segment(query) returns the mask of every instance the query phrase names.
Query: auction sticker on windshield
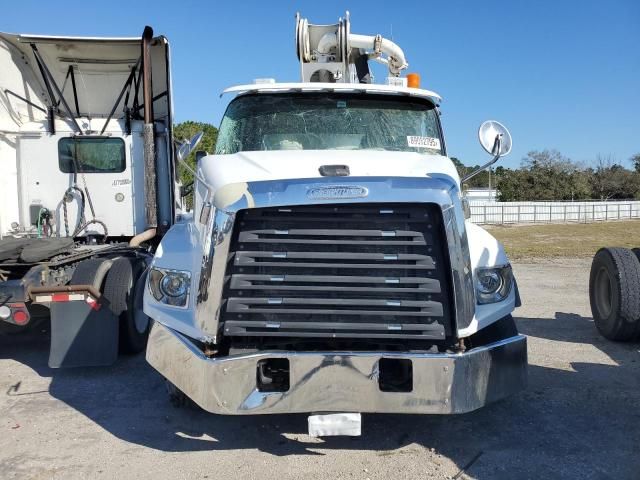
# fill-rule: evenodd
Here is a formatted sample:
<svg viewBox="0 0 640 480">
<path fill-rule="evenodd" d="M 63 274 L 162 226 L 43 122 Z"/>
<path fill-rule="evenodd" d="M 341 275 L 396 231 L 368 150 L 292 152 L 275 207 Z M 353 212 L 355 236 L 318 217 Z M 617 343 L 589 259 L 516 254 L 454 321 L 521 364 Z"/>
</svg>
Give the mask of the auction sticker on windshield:
<svg viewBox="0 0 640 480">
<path fill-rule="evenodd" d="M 408 147 L 421 148 L 427 148 L 441 150 L 440 140 L 438 138 L 419 136 L 407 136 Z"/>
</svg>

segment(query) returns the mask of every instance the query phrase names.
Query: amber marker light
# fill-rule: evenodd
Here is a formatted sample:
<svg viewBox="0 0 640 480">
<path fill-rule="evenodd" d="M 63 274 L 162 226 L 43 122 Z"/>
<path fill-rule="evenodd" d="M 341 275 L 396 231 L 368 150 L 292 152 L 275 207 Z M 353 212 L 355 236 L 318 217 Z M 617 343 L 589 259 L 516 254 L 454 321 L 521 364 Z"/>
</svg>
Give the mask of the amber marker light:
<svg viewBox="0 0 640 480">
<path fill-rule="evenodd" d="M 406 75 L 407 81 L 407 86 L 410 88 L 419 88 L 420 86 L 420 75 L 417 73 L 409 73 Z"/>
</svg>

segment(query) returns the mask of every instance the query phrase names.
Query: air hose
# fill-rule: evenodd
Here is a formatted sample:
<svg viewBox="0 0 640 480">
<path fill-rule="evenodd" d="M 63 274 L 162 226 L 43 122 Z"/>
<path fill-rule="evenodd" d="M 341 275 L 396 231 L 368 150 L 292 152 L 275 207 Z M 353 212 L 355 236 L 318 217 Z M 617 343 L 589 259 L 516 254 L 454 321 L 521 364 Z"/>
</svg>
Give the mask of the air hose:
<svg viewBox="0 0 640 480">
<path fill-rule="evenodd" d="M 50 211 L 46 208 L 40 208 L 38 215 L 37 224 L 37 228 L 38 238 L 51 236 L 51 216 Z"/>
<path fill-rule="evenodd" d="M 73 198 L 73 194 L 74 190 L 78 192 L 80 196 L 80 207 L 77 224 L 71 236 L 76 237 L 91 224 L 98 224 L 102 226 L 104 231 L 102 240 L 106 241 L 108 234 L 108 228 L 104 222 L 95 218 L 95 211 L 84 173 L 82 171 L 75 155 L 73 155 L 72 162 L 74 170 L 73 185 L 66 190 L 62 200 L 63 206 L 65 229 L 66 236 L 69 236 L 69 231 L 67 205 Z M 88 222 L 85 218 L 85 212 L 86 200 L 88 202 L 92 217 Z M 80 171 L 84 187 L 84 191 L 77 185 L 77 175 Z"/>
<path fill-rule="evenodd" d="M 80 226 L 85 223 L 84 211 L 85 209 L 85 196 L 83 191 L 78 187 L 75 184 L 66 190 L 62 200 L 63 208 L 65 232 L 66 236 L 70 236 L 69 234 L 68 213 L 67 204 L 73 200 L 74 196 L 74 190 L 77 191 L 80 196 L 79 214 L 77 223 L 76 224 L 72 235 L 71 236 L 75 237 L 79 231 Z"/>
</svg>

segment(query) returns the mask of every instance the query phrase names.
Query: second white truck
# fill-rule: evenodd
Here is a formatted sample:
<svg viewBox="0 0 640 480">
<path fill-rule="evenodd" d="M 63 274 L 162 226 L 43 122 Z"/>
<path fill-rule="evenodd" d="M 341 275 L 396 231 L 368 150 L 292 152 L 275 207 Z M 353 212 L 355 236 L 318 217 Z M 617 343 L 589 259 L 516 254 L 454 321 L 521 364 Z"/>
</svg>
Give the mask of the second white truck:
<svg viewBox="0 0 640 480">
<path fill-rule="evenodd" d="M 50 367 L 111 364 L 116 360 L 119 351 L 132 353 L 144 351 L 151 323 L 142 310 L 142 294 L 149 264 L 163 235 L 173 224 L 182 207 L 181 184 L 176 177 L 169 44 L 164 36 L 155 36 L 148 26 L 140 38 L 62 37 L 0 33 L 0 332 L 19 333 L 51 322 Z"/>
</svg>

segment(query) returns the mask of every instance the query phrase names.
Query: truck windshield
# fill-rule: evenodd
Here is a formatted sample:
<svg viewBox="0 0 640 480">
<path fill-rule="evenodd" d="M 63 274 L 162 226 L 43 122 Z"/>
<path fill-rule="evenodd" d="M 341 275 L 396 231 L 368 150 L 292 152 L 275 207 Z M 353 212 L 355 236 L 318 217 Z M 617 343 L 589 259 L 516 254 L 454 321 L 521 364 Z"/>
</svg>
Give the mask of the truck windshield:
<svg viewBox="0 0 640 480">
<path fill-rule="evenodd" d="M 116 173 L 123 172 L 126 166 L 125 147 L 124 141 L 119 138 L 113 138 L 91 137 L 87 138 L 71 137 L 60 139 L 58 143 L 59 163 L 60 170 L 65 173 L 73 173 L 77 170 L 86 173 Z"/>
<path fill-rule="evenodd" d="M 216 147 L 216 154 L 229 154 L 244 151 L 281 150 L 376 150 L 407 151 L 434 154 L 443 154 L 438 116 L 434 105 L 427 101 L 414 98 L 365 94 L 343 94 L 320 92 L 295 94 L 260 94 L 241 96 L 230 103 L 221 124 Z"/>
</svg>

